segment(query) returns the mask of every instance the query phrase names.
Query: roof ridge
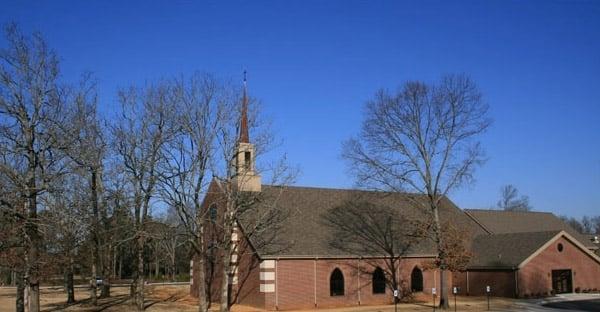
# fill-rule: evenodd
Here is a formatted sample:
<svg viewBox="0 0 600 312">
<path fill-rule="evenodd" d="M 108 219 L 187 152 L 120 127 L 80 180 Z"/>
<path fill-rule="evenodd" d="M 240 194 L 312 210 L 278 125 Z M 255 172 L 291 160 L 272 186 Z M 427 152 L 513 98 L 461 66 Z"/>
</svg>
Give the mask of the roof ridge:
<svg viewBox="0 0 600 312">
<path fill-rule="evenodd" d="M 280 185 L 262 184 L 263 187 L 280 187 L 296 189 L 301 189 L 324 190 L 330 191 L 349 192 L 355 192 L 376 193 L 399 194 L 407 194 L 412 195 L 425 196 L 425 194 L 414 192 L 387 191 L 381 190 L 374 190 L 354 188 L 329 187 L 312 186 L 294 185 Z"/>
<path fill-rule="evenodd" d="M 535 231 L 523 232 L 519 232 L 499 233 L 493 233 L 486 235 L 489 236 L 500 236 L 519 235 L 528 235 L 536 233 L 546 233 L 544 234 L 551 233 L 558 233 L 563 231 L 565 230 L 550 230 L 546 231 Z"/>
<path fill-rule="evenodd" d="M 474 208 L 476 209 L 470 208 L 466 208 L 465 211 L 472 212 L 491 212 L 508 213 L 512 213 L 533 214 L 551 214 L 556 216 L 553 212 L 545 211 L 510 211 L 499 209 L 492 209 Z"/>
</svg>

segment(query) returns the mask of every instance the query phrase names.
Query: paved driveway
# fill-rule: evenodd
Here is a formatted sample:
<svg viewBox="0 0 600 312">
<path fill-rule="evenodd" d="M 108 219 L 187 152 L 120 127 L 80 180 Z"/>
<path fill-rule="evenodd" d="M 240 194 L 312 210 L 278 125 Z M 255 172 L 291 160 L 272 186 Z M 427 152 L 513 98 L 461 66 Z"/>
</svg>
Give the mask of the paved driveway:
<svg viewBox="0 0 600 312">
<path fill-rule="evenodd" d="M 600 311 L 600 294 L 563 294 L 552 298 L 544 299 L 520 300 L 515 302 L 515 306 L 519 311 L 540 312 L 547 312 L 552 311 L 556 312 L 563 311 Z"/>
</svg>

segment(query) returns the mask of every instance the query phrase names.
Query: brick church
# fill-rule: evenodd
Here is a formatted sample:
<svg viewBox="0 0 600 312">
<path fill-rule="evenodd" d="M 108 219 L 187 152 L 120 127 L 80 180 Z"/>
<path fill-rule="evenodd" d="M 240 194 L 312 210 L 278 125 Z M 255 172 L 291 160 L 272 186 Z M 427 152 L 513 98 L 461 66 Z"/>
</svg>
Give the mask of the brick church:
<svg viewBox="0 0 600 312">
<path fill-rule="evenodd" d="M 238 264 L 231 282 L 235 302 L 269 310 L 281 310 L 383 304 L 393 303 L 393 291 L 386 284 L 381 269 L 371 264 L 377 256 L 344 254 L 328 245 L 333 231 L 322 222 L 322 214 L 352 199 L 357 192 L 370 202 L 398 209 L 403 216 L 414 219 L 425 214 L 408 199 L 409 194 L 372 192 L 368 191 L 291 186 L 281 187 L 261 184 L 260 176 L 254 171 L 254 148 L 248 137 L 246 114 L 243 112 L 237 156 L 238 172 L 238 179 L 248 182 L 239 185 L 241 191 L 258 192 L 266 198 L 276 198 L 277 208 L 290 212 L 279 228 L 277 238 L 288 242 L 290 247 L 276 251 L 259 245 L 260 237 L 244 238 L 244 219 L 238 220 L 238 229 L 231 238 L 233 242 L 247 247 L 242 254 L 232 256 L 232 262 Z M 472 256 L 466 270 L 447 274 L 447 288 L 458 286 L 462 295 L 482 295 L 489 284 L 492 296 L 524 297 L 600 289 L 600 258 L 597 254 L 598 243 L 579 233 L 551 213 L 539 212 L 513 212 L 493 210 L 462 210 L 448 199 L 444 199 L 440 207 L 441 222 L 449 222 L 466 232 Z M 439 272 L 426 266 L 436 257 L 436 247 L 428 240 L 423 240 L 410 249 L 404 256 L 396 273 L 403 286 L 410 291 L 430 294 L 433 287 L 439 289 Z M 219 197 L 217 188 L 210 186 L 203 207 L 213 207 Z M 191 294 L 198 296 L 196 267 L 192 263 Z M 220 290 L 220 280 L 215 280 L 213 287 Z M 213 293 L 212 300 L 218 302 L 218 296 Z M 242 111 L 248 110 L 244 99 Z"/>
</svg>

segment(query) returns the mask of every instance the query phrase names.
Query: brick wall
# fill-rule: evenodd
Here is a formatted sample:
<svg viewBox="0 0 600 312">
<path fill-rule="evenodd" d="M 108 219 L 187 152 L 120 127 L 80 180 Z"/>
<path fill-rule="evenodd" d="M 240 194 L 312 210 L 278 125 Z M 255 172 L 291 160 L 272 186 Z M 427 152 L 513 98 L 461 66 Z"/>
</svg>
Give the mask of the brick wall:
<svg viewBox="0 0 600 312">
<path fill-rule="evenodd" d="M 578 287 L 581 289 L 600 289 L 600 264 L 594 260 L 575 245 L 562 236 L 523 267 L 519 272 L 519 296 L 542 294 L 548 293 L 552 288 L 552 270 L 559 270 L 568 269 L 572 270 L 572 278 L 573 290 Z M 563 251 L 559 253 L 558 248 L 559 243 L 563 245 Z"/>
<path fill-rule="evenodd" d="M 585 289 L 600 289 L 600 264 L 564 237 L 561 237 L 550 245 L 522 268 L 516 272 L 512 270 L 469 270 L 469 272 L 459 272 L 454 274 L 454 278 L 458 286 L 469 295 L 485 295 L 485 288 L 488 285 L 492 287 L 492 296 L 515 297 L 516 294 L 520 297 L 529 296 L 548 295 L 552 289 L 552 270 L 572 270 L 572 287 L 574 292 L 576 288 Z M 563 252 L 558 251 L 558 243 L 563 244 Z M 517 281 L 514 280 L 517 273 Z"/>
<path fill-rule="evenodd" d="M 353 306 L 362 305 L 388 304 L 393 302 L 393 291 L 387 286 L 385 294 L 374 294 L 372 290 L 372 277 L 371 273 L 377 265 L 385 267 L 383 262 L 349 259 L 281 259 L 276 261 L 275 292 L 265 295 L 265 308 L 272 310 L 277 309 L 282 310 Z M 421 267 L 424 262 L 430 260 L 425 258 L 412 258 L 403 260 L 399 272 L 399 280 L 406 288 L 410 290 L 410 274 L 415 266 Z M 342 271 L 344 278 L 344 296 L 330 296 L 330 275 L 336 267 Z M 424 293 L 429 293 L 435 282 L 437 288 L 439 289 L 439 278 L 434 271 L 423 271 Z M 450 289 L 452 282 L 451 274 L 448 274 L 448 289 Z"/>
<path fill-rule="evenodd" d="M 467 272 L 458 272 L 454 273 L 454 277 L 456 284 L 460 289 L 459 294 L 468 295 L 481 296 L 486 295 L 486 286 L 491 286 L 491 296 L 510 297 L 515 297 L 515 289 L 516 283 L 514 270 L 470 270 Z"/>
</svg>

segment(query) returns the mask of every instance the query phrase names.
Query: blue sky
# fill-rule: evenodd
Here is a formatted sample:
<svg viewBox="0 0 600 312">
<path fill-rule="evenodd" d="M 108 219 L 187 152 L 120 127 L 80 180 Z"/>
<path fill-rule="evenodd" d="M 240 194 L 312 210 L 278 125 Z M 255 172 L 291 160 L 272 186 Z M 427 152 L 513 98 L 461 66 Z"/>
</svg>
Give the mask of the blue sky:
<svg viewBox="0 0 600 312">
<path fill-rule="evenodd" d="M 600 213 L 600 1 L 473 1 L 461 2 L 433 1 L 270 1 L 266 2 L 244 1 L 186 2 L 178 1 L 2 1 L 0 7 L 0 24 L 15 20 L 25 32 L 40 30 L 61 57 L 64 79 L 73 80 L 84 70 L 94 71 L 99 80 L 102 110 L 106 113 L 114 112 L 116 88 L 197 70 L 211 72 L 223 77 L 236 78 L 247 68 L 251 94 L 261 100 L 290 160 L 303 169 L 298 185 L 333 187 L 351 187 L 353 183 L 340 156 L 341 142 L 359 131 L 363 104 L 380 88 L 394 89 L 407 80 L 434 81 L 445 73 L 467 73 L 479 84 L 491 109 L 494 126 L 481 138 L 490 160 L 476 174 L 476 183 L 450 194 L 453 200 L 463 208 L 487 208 L 497 202 L 501 185 L 512 183 L 529 196 L 534 209 L 576 216 Z"/>
</svg>

